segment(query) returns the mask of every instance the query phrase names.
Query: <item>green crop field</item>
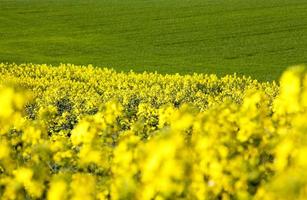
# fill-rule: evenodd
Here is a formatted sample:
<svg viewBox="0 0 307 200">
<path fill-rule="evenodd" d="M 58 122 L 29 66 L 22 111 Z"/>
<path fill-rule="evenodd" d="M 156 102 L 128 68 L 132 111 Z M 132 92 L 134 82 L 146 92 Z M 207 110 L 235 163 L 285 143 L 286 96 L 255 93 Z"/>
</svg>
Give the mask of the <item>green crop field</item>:
<svg viewBox="0 0 307 200">
<path fill-rule="evenodd" d="M 245 74 L 261 80 L 272 80 L 277 79 L 283 70 L 290 65 L 296 64 L 307 63 L 307 0 L 301 0 L 91 0 L 87 1 L 79 0 L 60 0 L 56 1 L 38 0 L 0 0 L 0 62 L 31 63 L 45 63 L 55 65 L 61 63 L 88 64 L 105 67 L 110 67 L 120 71 L 157 71 L 161 73 L 214 73 L 221 75 L 232 73 Z"/>
</svg>

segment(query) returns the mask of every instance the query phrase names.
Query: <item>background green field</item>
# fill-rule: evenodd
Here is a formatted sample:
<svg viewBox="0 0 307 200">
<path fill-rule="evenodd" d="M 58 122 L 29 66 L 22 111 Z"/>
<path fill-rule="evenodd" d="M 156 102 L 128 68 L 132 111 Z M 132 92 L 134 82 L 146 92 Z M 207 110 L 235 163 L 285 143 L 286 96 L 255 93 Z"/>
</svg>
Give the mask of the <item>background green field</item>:
<svg viewBox="0 0 307 200">
<path fill-rule="evenodd" d="M 0 0 L 0 62 L 11 62 L 22 63 L 26 62 L 56 64 L 61 63 L 90 64 L 127 71 L 131 69 L 135 71 L 157 71 L 161 73 L 191 73 L 196 72 L 215 73 L 221 75 L 232 73 L 246 74 L 261 80 L 270 80 L 277 79 L 281 72 L 289 65 L 303 63 L 307 63 L 307 0 L 86 0 L 60 0 L 56 1 L 38 0 L 20 0 L 14 1 Z"/>
</svg>

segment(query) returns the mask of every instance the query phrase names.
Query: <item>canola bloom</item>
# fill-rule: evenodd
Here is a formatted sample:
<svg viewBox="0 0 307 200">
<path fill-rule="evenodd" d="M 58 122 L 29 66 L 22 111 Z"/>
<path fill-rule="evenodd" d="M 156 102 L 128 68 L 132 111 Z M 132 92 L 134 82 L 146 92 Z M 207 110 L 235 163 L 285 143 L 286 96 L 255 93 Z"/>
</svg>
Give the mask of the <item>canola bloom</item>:
<svg viewBox="0 0 307 200">
<path fill-rule="evenodd" d="M 134 199 L 138 200 L 165 199 L 269 199 L 307 199 L 307 161 L 305 157 L 307 152 L 307 73 L 303 67 L 294 67 L 284 73 L 279 84 L 271 83 L 262 83 L 247 77 L 227 76 L 220 78 L 214 75 L 195 74 L 191 75 L 162 75 L 155 73 L 118 73 L 113 70 L 71 65 L 62 65 L 55 67 L 44 65 L 30 65 L 0 64 L 0 163 L 0 199 L 115 199 Z"/>
</svg>

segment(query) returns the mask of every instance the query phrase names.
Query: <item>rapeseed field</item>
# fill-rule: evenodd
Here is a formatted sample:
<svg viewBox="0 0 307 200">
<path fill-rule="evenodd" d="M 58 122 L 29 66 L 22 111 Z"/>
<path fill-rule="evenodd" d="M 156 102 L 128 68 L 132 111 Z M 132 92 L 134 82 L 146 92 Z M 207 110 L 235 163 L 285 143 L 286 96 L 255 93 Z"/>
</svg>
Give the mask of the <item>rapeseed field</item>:
<svg viewBox="0 0 307 200">
<path fill-rule="evenodd" d="M 307 74 L 305 68 L 300 66 L 293 67 L 284 72 L 279 83 L 271 82 L 260 82 L 244 76 L 230 75 L 219 77 L 215 75 L 196 74 L 190 75 L 161 75 L 157 73 L 120 73 L 110 69 L 95 68 L 91 66 L 76 66 L 71 64 L 56 66 L 24 64 L 0 64 L 0 195 L 2 199 L 139 199 L 267 199 L 307 199 L 306 123 L 307 115 Z"/>
</svg>

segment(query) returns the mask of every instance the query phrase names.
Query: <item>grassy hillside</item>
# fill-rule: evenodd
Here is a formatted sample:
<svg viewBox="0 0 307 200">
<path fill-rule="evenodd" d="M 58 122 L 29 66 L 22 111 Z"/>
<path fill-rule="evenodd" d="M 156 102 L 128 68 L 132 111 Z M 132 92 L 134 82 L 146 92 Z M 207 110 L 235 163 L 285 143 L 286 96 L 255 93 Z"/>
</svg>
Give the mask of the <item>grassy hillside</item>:
<svg viewBox="0 0 307 200">
<path fill-rule="evenodd" d="M 307 63 L 307 18 L 307 0 L 146 0 L 91 0 L 87 1 L 75 0 L 44 1 L 36 0 L 17 1 L 7 0 L 0 0 L 0 62 L 14 62 L 21 63 L 25 62 L 59 64 L 57 63 L 92 64 L 127 71 L 131 69 L 138 71 L 158 71 L 162 73 L 186 73 L 201 72 L 223 74 L 236 72 L 242 74 L 246 74 L 262 80 L 271 80 L 277 78 L 287 65 L 302 63 Z"/>
</svg>

